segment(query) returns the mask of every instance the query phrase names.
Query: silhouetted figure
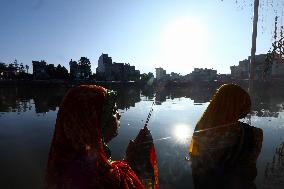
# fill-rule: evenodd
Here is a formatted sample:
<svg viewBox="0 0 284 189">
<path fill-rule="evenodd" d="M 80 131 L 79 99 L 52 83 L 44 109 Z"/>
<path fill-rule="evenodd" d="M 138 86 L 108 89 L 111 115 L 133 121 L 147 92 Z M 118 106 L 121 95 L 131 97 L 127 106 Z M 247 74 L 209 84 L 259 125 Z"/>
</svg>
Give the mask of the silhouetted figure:
<svg viewBox="0 0 284 189">
<path fill-rule="evenodd" d="M 251 102 L 248 93 L 239 86 L 232 84 L 227 84 L 220 87 L 214 95 L 209 105 L 196 126 L 189 149 L 192 160 L 192 172 L 195 188 L 257 188 L 253 182 L 257 174 L 256 163 L 259 154 L 261 150 L 263 135 L 262 130 L 260 129 L 238 121 L 240 119 L 245 117 L 250 110 Z"/>
<path fill-rule="evenodd" d="M 110 140 L 116 136 L 119 125 L 120 114 L 118 112 L 115 104 L 116 98 L 116 93 L 99 86 L 91 85 L 83 85 L 73 88 L 68 92 L 60 106 L 57 117 L 54 134 L 51 145 L 48 159 L 46 181 L 47 179 L 47 188 L 66 189 L 72 188 L 85 189 L 102 188 L 109 189 L 120 188 L 124 189 L 137 188 L 145 188 L 138 177 L 128 164 L 124 161 L 112 161 L 110 149 L 106 145 Z M 129 146 L 127 155 L 134 154 Z M 146 132 L 143 128 L 140 133 Z"/>
</svg>

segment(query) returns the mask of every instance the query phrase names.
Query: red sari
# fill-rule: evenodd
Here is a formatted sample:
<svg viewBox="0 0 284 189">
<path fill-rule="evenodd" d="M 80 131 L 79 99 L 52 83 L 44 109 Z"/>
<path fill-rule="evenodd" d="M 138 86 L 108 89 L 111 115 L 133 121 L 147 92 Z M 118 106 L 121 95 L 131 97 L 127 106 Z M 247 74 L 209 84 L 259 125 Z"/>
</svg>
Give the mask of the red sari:
<svg viewBox="0 0 284 189">
<path fill-rule="evenodd" d="M 61 189 L 78 188 L 82 189 L 97 188 L 113 189 L 115 188 L 130 189 L 132 188 L 143 189 L 144 187 L 138 177 L 127 163 L 123 161 L 109 161 L 106 152 L 103 141 L 101 123 L 100 118 L 102 114 L 102 110 L 107 97 L 107 92 L 103 87 L 92 85 L 86 85 L 73 88 L 68 92 L 60 106 L 57 117 L 54 134 L 51 145 L 49 155 L 46 173 L 47 188 Z"/>
</svg>

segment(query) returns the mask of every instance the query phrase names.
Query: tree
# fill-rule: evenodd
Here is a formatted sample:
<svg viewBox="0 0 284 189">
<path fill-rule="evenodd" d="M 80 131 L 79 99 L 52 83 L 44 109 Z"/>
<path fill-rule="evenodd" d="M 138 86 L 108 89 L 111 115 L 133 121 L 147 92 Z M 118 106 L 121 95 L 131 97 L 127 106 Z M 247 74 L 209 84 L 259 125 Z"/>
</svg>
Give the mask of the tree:
<svg viewBox="0 0 284 189">
<path fill-rule="evenodd" d="M 19 65 L 17 59 L 15 59 L 13 63 L 13 65 L 15 69 L 16 73 L 19 69 Z"/>
<path fill-rule="evenodd" d="M 5 63 L 0 63 L 0 78 L 3 79 L 4 79 L 7 72 L 7 67 Z"/>
<path fill-rule="evenodd" d="M 18 69 L 14 66 L 15 64 L 14 63 L 10 63 L 8 66 L 7 70 L 8 74 L 8 78 L 13 79 L 15 78 L 15 74 L 17 70 Z"/>
<path fill-rule="evenodd" d="M 267 11 L 269 7 L 273 7 L 273 11 L 276 15 L 277 16 L 278 12 L 282 12 L 282 18 L 283 16 L 284 1 L 282 0 L 271 1 L 269 0 L 254 0 L 254 2 L 253 6 L 250 0 L 249 2 L 253 7 L 254 12 L 253 17 L 253 22 L 252 41 L 251 53 L 250 66 L 250 72 L 249 76 L 250 80 L 249 85 L 249 92 L 252 94 L 253 83 L 252 82 L 254 78 L 255 64 L 255 58 L 256 46 L 257 32 L 257 28 L 259 13 L 259 7 L 267 6 Z M 236 0 L 236 3 L 238 3 L 238 0 Z M 245 2 L 247 1 L 242 1 Z"/>
<path fill-rule="evenodd" d="M 20 63 L 19 70 L 19 72 L 24 73 L 25 71 L 25 69 L 23 63 Z"/>
<path fill-rule="evenodd" d="M 142 76 L 140 78 L 142 79 L 140 79 L 142 83 L 149 85 L 152 85 L 154 81 L 154 74 L 150 72 L 147 74 L 145 73 L 140 75 Z"/>
<path fill-rule="evenodd" d="M 48 64 L 46 67 L 46 71 L 50 78 L 55 78 L 57 75 L 56 76 L 57 72 L 56 73 L 57 70 L 54 65 L 55 64 Z M 61 70 L 61 65 L 60 68 Z"/>
<path fill-rule="evenodd" d="M 7 69 L 7 67 L 5 63 L 0 63 L 0 73 L 6 71 Z"/>
<path fill-rule="evenodd" d="M 81 75 L 82 80 L 83 79 L 90 78 L 91 74 L 92 74 L 91 69 L 91 64 L 90 60 L 86 57 L 81 57 L 79 61 L 78 62 L 79 67 Z"/>
<path fill-rule="evenodd" d="M 56 68 L 55 74 L 55 78 L 60 79 L 68 79 L 69 76 L 68 71 L 64 66 L 62 66 L 59 64 Z"/>
<path fill-rule="evenodd" d="M 25 65 L 26 72 L 28 75 L 29 66 L 27 65 Z"/>
</svg>

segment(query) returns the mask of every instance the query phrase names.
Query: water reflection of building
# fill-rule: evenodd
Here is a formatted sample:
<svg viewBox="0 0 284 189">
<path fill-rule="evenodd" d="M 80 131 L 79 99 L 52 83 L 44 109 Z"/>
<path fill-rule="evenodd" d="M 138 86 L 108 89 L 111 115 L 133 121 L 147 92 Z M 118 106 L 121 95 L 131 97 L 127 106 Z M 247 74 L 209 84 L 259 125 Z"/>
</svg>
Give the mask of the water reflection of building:
<svg viewBox="0 0 284 189">
<path fill-rule="evenodd" d="M 192 99 L 194 102 L 195 103 L 205 103 L 209 101 L 214 93 L 216 89 L 216 86 L 212 85 L 204 86 L 195 85 L 193 86 L 182 88 L 165 88 L 162 90 L 157 90 L 156 93 L 156 100 L 159 104 L 167 100 L 165 99 L 170 99 L 181 98 L 183 97 Z"/>
<path fill-rule="evenodd" d="M 36 113 L 47 112 L 51 110 L 56 110 L 68 89 L 60 87 L 46 87 L 10 87 L 0 88 L 0 111 L 3 112 L 12 112 L 10 111 L 22 112 L 30 110 L 33 105 L 32 102 L 34 102 Z M 135 103 L 141 101 L 140 95 L 147 96 L 149 101 L 155 97 L 156 105 L 161 104 L 168 99 L 183 98 L 190 98 L 196 103 L 204 103 L 209 102 L 218 86 L 212 85 L 193 85 L 188 87 L 180 87 L 156 89 L 151 87 L 141 89 L 138 87 L 123 86 L 117 87 L 113 86 L 109 87 L 117 90 L 119 95 L 118 100 L 118 105 L 119 109 L 127 109 L 135 106 Z M 262 84 L 256 84 L 254 90 L 255 94 L 252 99 L 252 111 L 255 116 L 262 117 L 278 117 L 280 112 L 282 112 L 284 108 L 284 86 L 272 86 L 268 84 L 265 86 Z"/>
</svg>

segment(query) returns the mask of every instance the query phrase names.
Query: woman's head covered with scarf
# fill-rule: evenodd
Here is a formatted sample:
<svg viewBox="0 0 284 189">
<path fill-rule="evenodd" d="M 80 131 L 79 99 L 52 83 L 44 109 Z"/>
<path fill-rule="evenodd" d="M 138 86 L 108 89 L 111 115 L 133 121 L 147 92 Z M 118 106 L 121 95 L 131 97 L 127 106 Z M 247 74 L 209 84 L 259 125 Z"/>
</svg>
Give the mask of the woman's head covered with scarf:
<svg viewBox="0 0 284 189">
<path fill-rule="evenodd" d="M 243 89 L 239 86 L 235 84 L 223 84 L 217 91 L 214 95 L 209 105 L 198 122 L 195 128 L 195 131 L 216 127 L 224 125 L 231 124 L 237 122 L 241 118 L 245 117 L 249 113 L 251 105 L 250 95 Z"/>
<path fill-rule="evenodd" d="M 78 174 L 84 174 L 82 183 L 78 184 L 84 188 L 88 188 L 90 185 L 98 187 L 106 187 L 104 181 L 107 183 L 110 188 L 117 185 L 110 182 L 120 180 L 119 175 L 110 172 L 110 170 L 115 169 L 114 165 L 109 161 L 104 146 L 104 142 L 107 142 L 116 135 L 117 128 L 111 128 L 110 121 L 115 103 L 116 93 L 112 91 L 109 91 L 102 87 L 94 85 L 81 85 L 70 90 L 64 98 L 59 108 L 57 116 L 54 134 L 50 149 L 47 167 L 47 182 L 48 188 L 59 188 L 64 187 L 69 180 L 72 186 L 72 179 L 76 179 L 82 175 L 75 175 Z M 75 172 L 76 168 L 80 170 Z"/>
</svg>

